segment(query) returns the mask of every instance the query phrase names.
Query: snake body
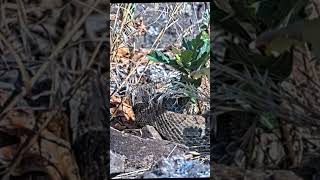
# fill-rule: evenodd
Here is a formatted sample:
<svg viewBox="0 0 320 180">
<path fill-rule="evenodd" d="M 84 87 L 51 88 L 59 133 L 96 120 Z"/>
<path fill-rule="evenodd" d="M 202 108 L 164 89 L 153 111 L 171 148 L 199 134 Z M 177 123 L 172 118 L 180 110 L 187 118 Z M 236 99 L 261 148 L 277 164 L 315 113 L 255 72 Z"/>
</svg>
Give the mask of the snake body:
<svg viewBox="0 0 320 180">
<path fill-rule="evenodd" d="M 136 118 L 137 124 L 141 126 L 150 125 L 156 128 L 156 129 L 164 139 L 178 143 L 187 145 L 190 149 L 203 153 L 208 154 L 210 151 L 210 133 L 208 124 L 206 120 L 203 116 L 195 115 L 191 115 L 181 114 L 165 110 L 165 109 L 140 103 L 134 106 L 134 111 Z"/>
</svg>

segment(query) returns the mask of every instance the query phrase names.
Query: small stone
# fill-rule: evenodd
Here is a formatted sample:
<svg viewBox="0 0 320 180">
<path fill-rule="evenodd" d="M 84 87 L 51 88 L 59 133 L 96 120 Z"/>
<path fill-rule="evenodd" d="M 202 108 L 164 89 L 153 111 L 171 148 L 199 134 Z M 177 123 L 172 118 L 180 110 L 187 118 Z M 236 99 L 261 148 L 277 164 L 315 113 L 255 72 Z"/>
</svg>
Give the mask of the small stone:
<svg viewBox="0 0 320 180">
<path fill-rule="evenodd" d="M 158 139 L 162 140 L 162 138 L 160 134 L 158 132 L 153 126 L 147 125 L 146 126 L 142 128 L 142 136 L 143 138 Z"/>
<path fill-rule="evenodd" d="M 165 158 L 158 162 L 154 168 L 150 171 L 146 172 L 143 177 L 146 178 L 186 178 L 184 177 L 190 178 L 205 177 L 209 177 L 210 175 L 210 165 L 208 164 L 204 164 L 197 160 L 188 160 L 181 156 L 174 156 L 169 158 Z"/>
<path fill-rule="evenodd" d="M 110 174 L 119 173 L 121 173 L 125 171 L 125 158 L 126 160 L 125 156 L 123 156 L 112 151 L 110 151 Z"/>
</svg>

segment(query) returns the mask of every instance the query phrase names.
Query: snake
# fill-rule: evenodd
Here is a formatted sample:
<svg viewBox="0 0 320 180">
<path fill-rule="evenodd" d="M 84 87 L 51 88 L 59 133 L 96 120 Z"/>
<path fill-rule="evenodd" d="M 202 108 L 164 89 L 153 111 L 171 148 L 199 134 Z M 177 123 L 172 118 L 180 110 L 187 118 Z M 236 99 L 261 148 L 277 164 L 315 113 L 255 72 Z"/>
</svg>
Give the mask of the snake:
<svg viewBox="0 0 320 180">
<path fill-rule="evenodd" d="M 199 152 L 201 154 L 210 154 L 210 128 L 209 124 L 210 120 L 200 115 L 196 115 L 182 114 L 175 112 L 169 111 L 162 107 L 147 100 L 145 91 L 140 91 L 138 98 L 138 102 L 133 106 L 133 110 L 135 115 L 135 120 L 138 125 L 142 127 L 148 125 L 153 126 L 165 140 L 171 141 L 177 143 L 183 144 L 189 147 L 190 150 Z"/>
</svg>

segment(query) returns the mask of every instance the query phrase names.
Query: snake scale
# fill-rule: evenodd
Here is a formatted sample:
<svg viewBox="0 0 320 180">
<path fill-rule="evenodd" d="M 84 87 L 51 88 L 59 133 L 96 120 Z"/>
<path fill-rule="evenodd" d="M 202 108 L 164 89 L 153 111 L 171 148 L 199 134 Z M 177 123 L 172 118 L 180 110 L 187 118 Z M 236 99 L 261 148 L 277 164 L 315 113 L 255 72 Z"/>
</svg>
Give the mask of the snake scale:
<svg viewBox="0 0 320 180">
<path fill-rule="evenodd" d="M 136 123 L 140 126 L 150 125 L 156 128 L 156 129 L 163 138 L 167 140 L 186 145 L 188 146 L 190 150 L 199 152 L 201 154 L 210 154 L 210 139 L 209 120 L 202 116 L 196 115 L 179 114 L 179 113 L 169 111 L 152 103 L 149 103 L 144 100 L 140 102 L 134 105 L 133 109 L 135 114 Z"/>
</svg>

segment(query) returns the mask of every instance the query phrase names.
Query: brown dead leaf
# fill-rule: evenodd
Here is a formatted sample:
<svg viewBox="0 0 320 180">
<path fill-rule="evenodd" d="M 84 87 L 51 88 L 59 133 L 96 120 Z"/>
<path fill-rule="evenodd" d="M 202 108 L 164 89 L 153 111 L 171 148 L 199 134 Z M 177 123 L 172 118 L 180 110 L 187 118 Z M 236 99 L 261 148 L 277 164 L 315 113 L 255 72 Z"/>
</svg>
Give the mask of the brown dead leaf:
<svg viewBox="0 0 320 180">
<path fill-rule="evenodd" d="M 119 47 L 115 49 L 112 53 L 113 55 L 115 52 L 115 59 L 117 62 L 124 63 L 128 63 L 130 62 L 130 58 L 132 55 L 132 53 L 131 53 L 129 48 L 128 47 L 124 45 L 120 45 Z"/>
<path fill-rule="evenodd" d="M 18 128 L 33 129 L 35 124 L 35 119 L 33 113 L 34 112 L 30 109 L 11 109 L 6 115 L 0 122 L 0 127 L 13 128 Z"/>
<path fill-rule="evenodd" d="M 68 127 L 66 126 L 68 123 L 68 119 L 67 115 L 63 113 L 60 113 L 52 119 L 47 126 L 47 130 L 54 134 L 56 136 L 60 138 L 62 138 L 66 140 L 69 140 L 70 136 L 69 138 Z M 40 124 L 44 123 L 46 119 L 50 116 L 49 113 L 42 113 L 38 121 L 39 121 Z"/>
<path fill-rule="evenodd" d="M 129 100 L 121 100 L 121 98 L 113 96 L 112 95 L 110 102 L 111 107 L 110 109 L 113 117 L 117 117 L 124 118 L 123 120 L 127 121 L 134 120 L 134 115 L 132 107 L 129 102 Z"/>
<path fill-rule="evenodd" d="M 67 179 L 71 179 L 80 180 L 78 169 L 75 159 L 72 153 L 71 148 L 70 142 L 63 139 L 59 137 L 55 134 L 51 132 L 50 126 L 54 126 L 49 124 L 48 129 L 44 129 L 41 133 L 36 143 L 32 144 L 30 149 L 29 149 L 22 155 L 22 159 L 16 168 L 15 168 L 13 173 L 15 176 L 19 176 L 25 173 L 31 172 L 36 169 L 39 171 L 43 171 L 48 174 L 52 180 L 57 180 L 61 179 L 61 176 Z M 0 160 L 9 163 L 13 161 L 20 152 L 20 149 L 25 147 L 26 140 L 30 139 L 27 137 L 34 136 L 35 132 L 31 127 L 30 129 L 14 126 L 13 128 L 1 130 L 11 135 L 15 134 L 20 138 L 20 142 L 17 144 L 10 145 L 0 148 Z M 15 113 L 15 119 L 23 119 L 27 116 L 23 113 Z M 60 122 L 64 120 L 59 120 L 59 118 L 63 118 L 65 116 L 57 116 L 52 121 Z M 46 112 L 39 117 L 45 118 L 47 117 Z M 17 122 L 15 121 L 7 121 L 5 122 Z"/>
<path fill-rule="evenodd" d="M 136 62 L 145 63 L 147 63 L 148 62 L 148 58 L 145 56 L 150 53 L 150 50 L 148 50 L 140 48 L 139 50 L 135 51 L 133 57 L 131 59 Z"/>
<path fill-rule="evenodd" d="M 129 58 L 130 56 L 130 52 L 129 48 L 125 47 L 121 47 L 117 49 L 116 52 L 116 57 L 119 58 L 123 58 L 124 57 Z"/>
<path fill-rule="evenodd" d="M 113 95 L 114 96 L 111 96 L 110 100 L 110 104 L 115 106 L 120 103 L 122 102 L 121 98 Z"/>
</svg>

